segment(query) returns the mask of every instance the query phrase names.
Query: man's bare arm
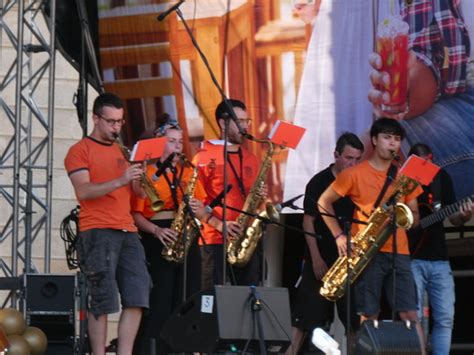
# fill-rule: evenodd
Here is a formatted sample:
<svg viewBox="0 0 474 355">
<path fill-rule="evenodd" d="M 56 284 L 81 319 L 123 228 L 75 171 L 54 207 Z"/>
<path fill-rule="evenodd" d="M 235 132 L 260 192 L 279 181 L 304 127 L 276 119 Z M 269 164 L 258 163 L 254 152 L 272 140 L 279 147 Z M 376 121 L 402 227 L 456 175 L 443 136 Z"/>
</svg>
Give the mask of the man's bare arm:
<svg viewBox="0 0 474 355">
<path fill-rule="evenodd" d="M 127 169 L 123 175 L 118 178 L 102 183 L 92 183 L 90 180 L 90 176 L 88 170 L 80 170 L 72 173 L 69 177 L 73 185 L 76 195 L 79 201 L 84 200 L 92 199 L 104 196 L 109 193 L 117 189 L 130 183 L 131 181 L 139 178 L 142 172 L 141 166 L 133 165 Z"/>
</svg>

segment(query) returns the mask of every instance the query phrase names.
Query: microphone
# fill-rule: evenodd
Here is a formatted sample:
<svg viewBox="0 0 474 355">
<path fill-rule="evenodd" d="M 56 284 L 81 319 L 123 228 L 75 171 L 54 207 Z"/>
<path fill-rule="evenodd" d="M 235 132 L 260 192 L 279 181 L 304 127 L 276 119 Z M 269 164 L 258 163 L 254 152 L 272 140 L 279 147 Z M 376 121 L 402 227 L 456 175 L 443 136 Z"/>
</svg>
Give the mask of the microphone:
<svg viewBox="0 0 474 355">
<path fill-rule="evenodd" d="M 217 206 L 222 204 L 222 199 L 224 198 L 224 194 L 229 193 L 229 192 L 233 187 L 233 185 L 232 184 L 228 184 L 225 190 L 224 192 L 224 190 L 206 206 L 206 210 L 210 213 L 212 213 L 212 209 Z"/>
<path fill-rule="evenodd" d="M 159 21 L 163 21 L 170 13 L 178 9 L 181 4 L 184 3 L 184 0 L 181 0 L 169 8 L 165 11 L 160 14 L 157 18 Z"/>
<path fill-rule="evenodd" d="M 157 168 L 158 168 L 154 175 L 151 177 L 152 181 L 156 181 L 166 170 L 167 168 L 171 166 L 172 161 L 174 158 L 176 154 L 176 153 L 173 152 L 166 158 L 164 162 L 162 162 L 158 167 L 158 162 L 157 164 Z"/>
<path fill-rule="evenodd" d="M 280 212 L 283 208 L 288 207 L 294 209 L 298 209 L 294 204 L 295 201 L 301 198 L 305 194 L 301 194 L 299 195 L 279 204 L 275 205 L 275 208 Z"/>
</svg>

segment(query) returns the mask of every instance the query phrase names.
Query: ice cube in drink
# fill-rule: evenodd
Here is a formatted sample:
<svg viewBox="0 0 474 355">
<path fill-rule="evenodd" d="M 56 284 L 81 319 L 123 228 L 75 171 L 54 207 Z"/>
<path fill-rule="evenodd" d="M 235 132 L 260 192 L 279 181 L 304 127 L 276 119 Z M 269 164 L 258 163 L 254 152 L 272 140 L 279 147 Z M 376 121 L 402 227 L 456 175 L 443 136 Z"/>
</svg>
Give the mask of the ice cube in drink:
<svg viewBox="0 0 474 355">
<path fill-rule="evenodd" d="M 379 24 L 377 32 L 376 47 L 377 53 L 381 56 L 382 64 L 382 71 L 388 73 L 390 77 L 390 83 L 384 86 L 384 90 L 388 92 L 390 96 L 390 101 L 382 104 L 382 111 L 391 114 L 405 113 L 408 109 L 407 99 L 408 85 L 408 24 L 402 20 L 400 16 L 390 16 Z"/>
</svg>

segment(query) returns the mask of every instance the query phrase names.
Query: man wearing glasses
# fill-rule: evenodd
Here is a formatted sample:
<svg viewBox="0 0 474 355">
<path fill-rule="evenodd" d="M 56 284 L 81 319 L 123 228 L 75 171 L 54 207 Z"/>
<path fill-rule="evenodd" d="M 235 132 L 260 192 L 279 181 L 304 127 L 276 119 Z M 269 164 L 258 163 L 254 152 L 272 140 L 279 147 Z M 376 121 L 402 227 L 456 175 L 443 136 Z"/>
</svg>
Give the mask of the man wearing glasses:
<svg viewBox="0 0 474 355">
<path fill-rule="evenodd" d="M 230 120 L 227 135 L 228 139 L 227 184 L 233 186 L 227 193 L 226 201 L 228 206 L 238 209 L 242 209 L 246 198 L 259 171 L 259 163 L 256 156 L 241 146 L 245 140 L 245 136 L 240 133 L 238 128 L 234 121 Z M 204 141 L 199 152 L 194 157 L 193 162 L 198 168 L 199 178 L 206 192 L 207 198 L 205 202 L 208 206 L 224 189 L 224 140 L 226 125 L 225 119 L 230 119 L 231 115 L 225 103 L 221 102 L 216 108 L 215 115 L 220 131 L 220 139 Z M 204 241 L 200 240 L 202 266 L 201 285 L 203 290 L 217 284 L 224 284 L 226 280 L 223 280 L 223 259 L 224 255 L 222 233 L 223 222 L 222 217 L 222 205 L 217 205 L 205 220 L 204 229 L 202 234 Z M 259 257 L 256 252 L 247 265 L 241 268 L 229 268 L 228 275 L 232 284 L 237 285 L 258 285 L 260 273 Z M 251 122 L 245 104 L 238 100 L 230 99 L 229 101 L 243 130 L 246 131 Z M 229 238 L 240 237 L 243 232 L 242 226 L 234 222 L 240 213 L 227 208 L 226 223 Z"/>
<path fill-rule="evenodd" d="M 78 256 L 81 270 L 86 276 L 90 298 L 88 324 L 92 350 L 95 355 L 105 354 L 105 346 L 107 334 L 107 316 L 120 310 L 118 292 L 120 292 L 122 309 L 118 327 L 118 354 L 131 354 L 135 336 L 139 325 L 143 308 L 148 308 L 151 283 L 145 262 L 144 250 L 138 238 L 137 230 L 130 212 L 130 199 L 133 193 L 141 194 L 141 189 L 138 181 L 143 171 L 139 164 L 129 164 L 119 147 L 115 142 L 125 121 L 123 117 L 124 109 L 120 98 L 110 93 L 104 93 L 97 97 L 93 106 L 93 129 L 90 135 L 84 138 L 70 148 L 64 161 L 66 170 L 74 188 L 76 196 L 80 204 L 79 225 Z"/>
</svg>

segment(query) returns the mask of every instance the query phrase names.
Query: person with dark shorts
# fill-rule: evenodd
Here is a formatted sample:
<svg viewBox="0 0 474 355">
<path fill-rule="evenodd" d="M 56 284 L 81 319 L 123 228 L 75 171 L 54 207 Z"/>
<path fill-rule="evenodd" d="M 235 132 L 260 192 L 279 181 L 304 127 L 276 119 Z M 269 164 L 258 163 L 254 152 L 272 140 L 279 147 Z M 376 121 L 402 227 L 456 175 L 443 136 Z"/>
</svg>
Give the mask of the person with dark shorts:
<svg viewBox="0 0 474 355">
<path fill-rule="evenodd" d="M 89 337 L 94 355 L 105 354 L 108 314 L 120 312 L 119 293 L 122 308 L 118 328 L 118 354 L 131 354 L 143 309 L 148 307 L 151 282 L 146 266 L 145 257 L 130 210 L 130 201 L 133 194 L 143 194 L 138 182 L 143 170 L 140 164 L 129 164 L 115 141 L 124 123 L 123 115 L 124 111 L 122 101 L 115 94 L 105 93 L 98 96 L 94 102 L 92 119 L 95 126 L 90 135 L 84 138 L 69 149 L 64 162 L 66 170 L 74 188 L 76 196 L 80 204 L 78 245 L 77 250 L 81 270 L 86 276 L 89 295 L 88 325 Z"/>
<path fill-rule="evenodd" d="M 306 243 L 305 260 L 300 280 L 297 287 L 296 297 L 292 305 L 292 317 L 293 331 L 292 346 L 288 349 L 287 354 L 296 354 L 307 342 L 309 332 L 319 327 L 328 330 L 334 318 L 334 303 L 327 300 L 319 294 L 322 277 L 337 259 L 338 253 L 335 241 L 317 210 L 317 201 L 324 190 L 334 181 L 336 176 L 343 170 L 356 164 L 361 158 L 364 148 L 363 144 L 355 134 L 347 132 L 341 135 L 337 141 L 334 153 L 334 163 L 314 176 L 306 186 L 304 205 L 303 227 L 306 232 L 318 235 L 318 239 L 311 235 L 305 235 Z M 349 198 L 342 198 L 335 206 L 336 216 L 341 217 L 351 218 L 354 209 L 354 205 Z M 336 302 L 339 317 L 345 327 L 347 320 L 346 298 L 342 298 Z M 354 331 L 358 325 L 358 318 L 355 312 L 355 307 L 351 307 L 351 327 Z"/>
<path fill-rule="evenodd" d="M 340 173 L 332 184 L 324 191 L 319 200 L 319 211 L 334 214 L 334 205 L 341 197 L 348 196 L 356 206 L 354 218 L 365 222 L 373 212 L 380 198 L 382 205 L 395 191 L 395 178 L 387 178 L 390 167 L 395 156 L 399 151 L 404 134 L 404 130 L 397 120 L 389 118 L 380 118 L 373 123 L 370 132 L 371 142 L 374 150 L 371 156 L 365 161 Z M 374 256 L 361 274 L 355 285 L 355 290 L 358 312 L 361 316 L 361 321 L 377 319 L 380 311 L 381 294 L 384 289 L 388 302 L 392 309 L 397 312 L 402 320 L 415 321 L 420 341 L 424 345 L 423 333 L 416 312 L 417 306 L 415 284 L 410 268 L 410 261 L 407 234 L 403 228 L 396 228 L 396 239 L 397 251 L 393 251 L 393 240 L 392 235 Z M 326 216 L 322 216 L 336 242 L 338 250 L 340 256 L 347 255 L 347 237 L 337 222 Z M 401 197 L 400 202 L 404 203 L 412 212 L 414 221 L 413 225 L 418 225 L 419 219 L 417 197 L 423 191 L 418 185 L 415 190 L 408 194 Z M 368 227 L 361 224 L 353 224 L 351 230 L 352 236 Z M 396 273 L 396 290 L 393 289 L 393 267 Z M 385 192 L 383 187 L 388 180 L 389 184 Z M 396 299 L 392 303 L 394 292 Z M 395 265 L 392 264 L 395 257 Z"/>
</svg>

